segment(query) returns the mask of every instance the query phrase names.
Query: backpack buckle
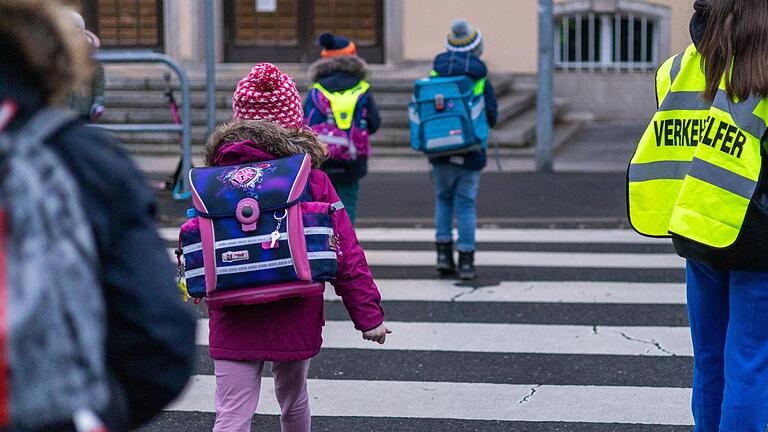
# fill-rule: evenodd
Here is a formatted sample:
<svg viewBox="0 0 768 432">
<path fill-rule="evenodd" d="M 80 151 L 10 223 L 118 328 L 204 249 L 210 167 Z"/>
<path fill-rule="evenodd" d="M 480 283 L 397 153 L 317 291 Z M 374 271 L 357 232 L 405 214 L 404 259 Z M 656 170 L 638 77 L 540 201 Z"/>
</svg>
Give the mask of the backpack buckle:
<svg viewBox="0 0 768 432">
<path fill-rule="evenodd" d="M 445 109 L 445 98 L 443 94 L 436 94 L 434 100 L 435 108 L 437 111 L 441 111 Z"/>
<path fill-rule="evenodd" d="M 259 202 L 252 198 L 243 198 L 238 204 L 235 212 L 237 220 L 241 223 L 241 229 L 245 232 L 255 231 L 257 228 L 257 223 L 260 215 Z"/>
</svg>

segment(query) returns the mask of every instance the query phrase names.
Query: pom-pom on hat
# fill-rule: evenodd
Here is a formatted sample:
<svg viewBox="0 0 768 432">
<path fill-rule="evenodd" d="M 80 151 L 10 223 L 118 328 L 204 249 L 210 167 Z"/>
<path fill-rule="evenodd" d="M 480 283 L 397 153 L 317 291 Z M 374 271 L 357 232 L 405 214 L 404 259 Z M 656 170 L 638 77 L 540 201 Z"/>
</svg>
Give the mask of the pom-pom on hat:
<svg viewBox="0 0 768 432">
<path fill-rule="evenodd" d="M 356 55 L 356 45 L 343 36 L 339 36 L 328 33 L 322 33 L 319 38 L 319 43 L 323 48 L 320 56 L 324 58 L 345 55 Z"/>
<path fill-rule="evenodd" d="M 233 118 L 250 120 L 261 119 L 272 121 L 286 128 L 301 128 L 303 124 L 303 116 L 302 101 L 295 84 L 289 76 L 283 73 L 274 65 L 270 63 L 258 63 L 252 69 L 249 74 L 239 81 L 233 96 Z"/>
<path fill-rule="evenodd" d="M 479 57 L 483 51 L 483 43 L 482 34 L 480 30 L 471 26 L 465 19 L 458 19 L 451 24 L 451 33 L 447 36 L 446 45 L 448 50 L 456 52 L 468 52 Z"/>
</svg>

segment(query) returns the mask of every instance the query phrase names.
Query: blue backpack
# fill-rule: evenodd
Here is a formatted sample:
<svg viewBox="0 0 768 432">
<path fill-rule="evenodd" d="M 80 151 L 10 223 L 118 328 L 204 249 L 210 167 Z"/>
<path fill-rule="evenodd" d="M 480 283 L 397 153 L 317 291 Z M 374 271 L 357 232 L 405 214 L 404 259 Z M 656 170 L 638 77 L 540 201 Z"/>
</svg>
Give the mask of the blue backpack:
<svg viewBox="0 0 768 432">
<path fill-rule="evenodd" d="M 434 76 L 416 81 L 413 95 L 409 108 L 409 115 L 411 147 L 430 156 L 456 154 L 487 148 L 489 128 L 486 114 L 484 92 L 485 78 L 476 82 L 468 76 L 443 77 Z"/>
</svg>

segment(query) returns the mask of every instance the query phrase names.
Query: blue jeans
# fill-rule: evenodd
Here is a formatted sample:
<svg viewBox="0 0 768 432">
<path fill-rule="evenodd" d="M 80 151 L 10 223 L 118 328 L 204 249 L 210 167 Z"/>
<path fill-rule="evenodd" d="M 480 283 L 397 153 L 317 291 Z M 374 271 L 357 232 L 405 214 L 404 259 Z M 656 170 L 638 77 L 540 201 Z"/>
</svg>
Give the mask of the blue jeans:
<svg viewBox="0 0 768 432">
<path fill-rule="evenodd" d="M 457 250 L 461 252 L 470 252 L 475 251 L 475 234 L 477 221 L 476 200 L 479 187 L 481 170 L 469 170 L 457 165 L 447 164 L 433 164 L 432 175 L 436 193 L 436 206 L 435 213 L 436 241 L 453 241 L 453 216 L 457 219 L 458 233 Z"/>
<path fill-rule="evenodd" d="M 353 225 L 355 223 L 356 215 L 356 205 L 358 200 L 360 180 L 351 183 L 345 183 L 333 184 L 334 188 L 338 194 L 339 198 L 344 205 L 346 211 Z"/>
<path fill-rule="evenodd" d="M 695 424 L 694 432 L 765 432 L 768 421 L 768 272 L 718 271 L 695 261 L 687 260 L 687 291 L 689 315 L 694 353 L 693 392 L 692 407 Z"/>
</svg>

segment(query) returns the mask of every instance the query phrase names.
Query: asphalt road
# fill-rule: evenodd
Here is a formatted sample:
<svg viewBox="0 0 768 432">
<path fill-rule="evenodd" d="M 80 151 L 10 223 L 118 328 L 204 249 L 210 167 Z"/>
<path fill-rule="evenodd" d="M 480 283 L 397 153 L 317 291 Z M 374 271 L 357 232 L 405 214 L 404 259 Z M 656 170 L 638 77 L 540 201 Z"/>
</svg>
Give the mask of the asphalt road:
<svg viewBox="0 0 768 432">
<path fill-rule="evenodd" d="M 481 226 L 500 236 L 478 243 L 479 252 L 542 257 L 524 266 L 479 263 L 479 279 L 465 285 L 436 274 L 432 265 L 377 263 L 376 253 L 432 253 L 432 241 L 413 241 L 408 235 L 431 235 L 434 198 L 429 173 L 372 173 L 363 181 L 358 212 L 361 242 L 372 258 L 371 268 L 383 293 L 387 319 L 395 323 L 394 346 L 383 349 L 346 342 L 346 335 L 355 338 L 342 303 L 330 297 L 326 303 L 325 346 L 310 368 L 314 431 L 353 432 L 544 432 L 567 431 L 614 432 L 691 432 L 686 392 L 691 384 L 692 359 L 686 337 L 688 321 L 683 288 L 684 272 L 668 241 L 648 241 L 629 234 L 626 240 L 583 238 L 577 242 L 564 239 L 590 228 L 616 234 L 615 228 L 626 228 L 625 166 L 640 125 L 586 128 L 575 145 L 562 151 L 558 173 L 484 172 L 477 206 Z M 163 414 L 141 432 L 210 431 L 213 424 L 212 389 L 204 384 L 215 370 L 203 342 L 198 346 L 193 395 L 204 400 L 182 399 L 181 406 Z M 179 224 L 189 203 L 175 203 L 160 193 L 158 203 L 161 224 L 168 226 Z M 522 241 L 503 240 L 510 230 L 518 233 L 545 227 L 556 235 Z M 254 431 L 279 431 L 279 418 L 273 413 L 254 416 Z M 368 229 L 386 227 L 411 229 L 385 239 L 370 237 Z M 593 265 L 571 265 L 586 257 L 619 258 L 620 265 L 603 265 L 598 258 Z M 465 335 L 457 333 L 465 325 L 478 330 Z M 202 321 L 208 316 L 200 306 L 193 308 Z M 469 385 L 467 392 L 451 393 L 453 387 Z M 510 393 L 493 393 L 500 386 L 508 386 Z M 374 385 L 375 390 L 360 391 L 366 383 Z M 420 333 L 419 326 L 427 326 L 433 333 Z M 526 390 L 524 395 L 512 394 L 519 386 Z M 517 331 L 533 335 L 521 341 Z M 409 392 L 394 389 L 412 385 Z M 467 406 L 477 410 L 461 414 Z"/>
</svg>

